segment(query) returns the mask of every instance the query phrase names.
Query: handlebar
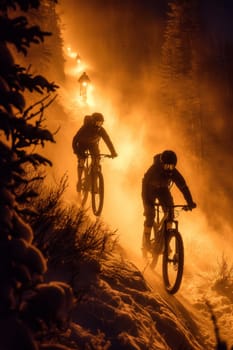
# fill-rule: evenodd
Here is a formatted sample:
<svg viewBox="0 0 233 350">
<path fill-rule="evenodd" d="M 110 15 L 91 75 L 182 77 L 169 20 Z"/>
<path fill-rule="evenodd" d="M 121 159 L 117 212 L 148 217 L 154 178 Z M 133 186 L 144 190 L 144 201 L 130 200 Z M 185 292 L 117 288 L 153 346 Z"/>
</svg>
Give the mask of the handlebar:
<svg viewBox="0 0 233 350">
<path fill-rule="evenodd" d="M 101 158 L 113 158 L 112 155 L 108 154 L 99 154 L 98 156 L 94 156 L 92 155 L 88 152 L 85 153 L 86 157 Z"/>
<path fill-rule="evenodd" d="M 185 211 L 186 211 L 190 210 L 188 205 L 186 204 L 173 204 L 175 205 L 167 206 L 166 207 L 167 209 L 176 208 L 180 208 Z M 159 203 L 155 203 L 155 207 L 161 207 L 163 206 Z"/>
<path fill-rule="evenodd" d="M 101 154 L 98 156 L 102 157 L 107 158 L 113 158 L 113 156 L 109 154 Z"/>
</svg>

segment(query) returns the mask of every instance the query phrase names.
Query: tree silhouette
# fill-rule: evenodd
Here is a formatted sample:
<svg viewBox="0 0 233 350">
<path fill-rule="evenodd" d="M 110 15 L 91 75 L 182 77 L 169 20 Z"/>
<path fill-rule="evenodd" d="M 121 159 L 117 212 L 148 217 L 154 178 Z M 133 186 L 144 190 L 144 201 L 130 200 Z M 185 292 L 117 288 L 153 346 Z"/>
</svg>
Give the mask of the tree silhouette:
<svg viewBox="0 0 233 350">
<path fill-rule="evenodd" d="M 38 25 L 46 31 L 52 32 L 52 35 L 46 37 L 46 39 L 38 45 L 32 45 L 27 53 L 27 56 L 23 57 L 24 64 L 30 65 L 33 74 L 45 74 L 47 78 L 52 79 L 56 75 L 56 81 L 60 82 L 64 80 L 64 64 L 65 60 L 63 54 L 63 41 L 61 33 L 62 24 L 59 16 L 56 10 L 56 4 L 49 0 L 42 0 L 39 8 L 35 9 L 31 9 L 27 16 L 28 23 L 34 25 Z M 17 59 L 21 59 L 17 55 Z M 33 62 L 33 65 L 30 64 Z"/>
<path fill-rule="evenodd" d="M 164 35 L 164 43 L 162 47 L 162 62 L 161 66 L 162 84 L 162 94 L 163 108 L 172 127 L 179 133 L 182 138 L 192 149 L 197 157 L 202 156 L 201 117 L 201 104 L 199 91 L 200 57 L 199 50 L 200 46 L 199 41 L 200 35 L 200 0 L 194 0 L 187 1 L 183 0 L 174 0 L 169 2 L 169 11 L 167 15 L 167 22 Z M 180 130 L 184 130 L 183 134 Z"/>
<path fill-rule="evenodd" d="M 30 207 L 31 199 L 38 194 L 29 185 L 38 179 L 38 175 L 29 175 L 35 173 L 41 165 L 52 165 L 50 160 L 35 152 L 35 148 L 39 146 L 44 147 L 47 142 L 55 142 L 53 135 L 49 130 L 43 127 L 45 109 L 52 103 L 57 86 L 41 75 L 32 76 L 26 68 L 16 64 L 10 47 L 14 47 L 20 54 L 26 55 L 33 44 L 37 45 L 43 42 L 51 33 L 41 30 L 38 25 L 29 25 L 26 15 L 32 8 L 38 9 L 41 1 L 33 0 L 9 0 L 0 2 L 0 165 L 1 169 L 0 176 L 0 325 L 0 348 L 5 350 L 22 349 L 40 349 L 45 339 L 44 335 L 49 333 L 51 327 L 59 329 L 67 327 L 69 319 L 69 312 L 73 304 L 73 293 L 71 287 L 61 282 L 44 283 L 44 275 L 47 268 L 46 261 L 40 250 L 33 245 L 33 231 L 27 220 L 28 215 L 35 214 Z M 28 105 L 26 96 L 37 93 L 41 96 L 39 100 L 32 105 Z M 17 16 L 18 10 L 25 11 L 25 15 Z"/>
</svg>

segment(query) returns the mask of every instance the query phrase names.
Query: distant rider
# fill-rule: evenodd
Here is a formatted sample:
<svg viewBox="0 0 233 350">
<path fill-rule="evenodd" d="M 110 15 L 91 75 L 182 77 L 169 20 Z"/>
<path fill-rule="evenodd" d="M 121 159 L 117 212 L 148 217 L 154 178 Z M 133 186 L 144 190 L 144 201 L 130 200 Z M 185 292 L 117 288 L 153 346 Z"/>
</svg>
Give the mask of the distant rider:
<svg viewBox="0 0 233 350">
<path fill-rule="evenodd" d="M 82 178 L 81 177 L 86 157 L 86 151 L 89 151 L 92 157 L 92 161 L 95 161 L 95 165 L 98 166 L 99 162 L 100 149 L 99 148 L 99 142 L 102 138 L 111 153 L 112 158 L 118 157 L 112 142 L 108 134 L 104 128 L 103 129 L 104 118 L 101 113 L 96 112 L 91 115 L 85 116 L 83 125 L 81 127 L 77 132 L 74 137 L 72 143 L 73 152 L 77 155 L 78 159 L 78 180 Z M 78 181 L 77 188 L 78 192 L 80 189 L 80 185 L 79 181 Z"/>
<path fill-rule="evenodd" d="M 171 206 L 174 204 L 170 189 L 172 183 L 174 183 L 183 195 L 187 203 L 189 210 L 196 208 L 196 205 L 193 201 L 192 196 L 184 178 L 176 168 L 177 160 L 176 154 L 171 150 L 166 150 L 161 153 L 154 156 L 154 161 L 151 167 L 145 172 L 142 182 L 142 198 L 144 209 L 144 217 L 145 215 L 144 226 L 142 248 L 145 251 L 150 250 L 150 241 L 151 231 L 154 224 L 155 216 L 155 200 L 157 199 L 162 206 L 165 213 L 166 207 Z M 170 214 L 171 215 L 170 219 L 173 219 L 174 215 L 174 210 L 172 210 Z"/>
</svg>

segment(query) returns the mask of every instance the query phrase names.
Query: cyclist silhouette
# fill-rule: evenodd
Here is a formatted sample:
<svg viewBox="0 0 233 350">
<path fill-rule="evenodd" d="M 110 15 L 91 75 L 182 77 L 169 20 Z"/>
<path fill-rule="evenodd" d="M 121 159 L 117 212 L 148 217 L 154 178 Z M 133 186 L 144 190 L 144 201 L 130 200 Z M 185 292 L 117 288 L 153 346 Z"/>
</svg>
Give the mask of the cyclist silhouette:
<svg viewBox="0 0 233 350">
<path fill-rule="evenodd" d="M 146 172 L 144 175 L 142 182 L 142 199 L 143 203 L 145 220 L 144 221 L 144 227 L 142 243 L 142 249 L 146 250 L 150 250 L 150 241 L 151 231 L 154 224 L 155 214 L 155 200 L 157 199 L 162 206 L 164 212 L 166 212 L 166 208 L 174 204 L 170 189 L 172 183 L 174 183 L 183 195 L 187 203 L 189 210 L 196 208 L 196 203 L 193 202 L 192 196 L 184 178 L 178 170 L 176 169 L 177 159 L 176 153 L 170 150 L 166 150 L 161 153 L 154 156 L 154 162 Z M 169 210 L 170 219 L 174 218 L 174 212 L 172 209 L 171 212 Z"/>
<path fill-rule="evenodd" d="M 78 81 L 80 84 L 80 95 L 86 103 L 87 96 L 87 92 L 88 86 L 90 83 L 90 79 L 88 75 L 87 76 L 86 72 L 83 72 L 83 73 L 78 80 Z"/>
<path fill-rule="evenodd" d="M 95 167 L 99 165 L 99 159 L 100 151 L 99 146 L 99 142 L 102 138 L 111 153 L 112 158 L 118 157 L 112 142 L 108 134 L 104 128 L 103 129 L 104 118 L 101 113 L 96 112 L 91 115 L 84 117 L 84 122 L 80 129 L 78 130 L 73 139 L 72 144 L 73 152 L 77 155 L 78 159 L 78 179 L 77 190 L 79 190 L 80 185 L 79 180 L 81 177 L 86 157 L 86 152 L 89 151 L 91 155 Z"/>
</svg>

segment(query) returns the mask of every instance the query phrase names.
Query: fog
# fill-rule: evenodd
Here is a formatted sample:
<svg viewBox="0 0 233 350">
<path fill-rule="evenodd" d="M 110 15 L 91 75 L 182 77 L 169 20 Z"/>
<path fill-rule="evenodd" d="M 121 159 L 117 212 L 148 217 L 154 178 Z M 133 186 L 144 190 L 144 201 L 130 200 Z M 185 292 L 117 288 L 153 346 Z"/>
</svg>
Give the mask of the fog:
<svg viewBox="0 0 233 350">
<path fill-rule="evenodd" d="M 105 179 L 105 201 L 101 220 L 118 233 L 121 244 L 135 259 L 139 259 L 140 253 L 143 223 L 143 211 L 141 197 L 141 181 L 144 173 L 152 163 L 154 155 L 166 149 L 172 149 L 178 154 L 178 168 L 185 178 L 197 205 L 194 211 L 180 214 L 180 230 L 184 238 L 186 254 L 193 259 L 186 259 L 187 270 L 198 271 L 216 268 L 217 260 L 223 253 L 230 258 L 232 254 L 232 235 L 230 222 L 223 222 L 222 208 L 226 208 L 229 202 L 227 197 L 218 195 L 225 190 L 218 187 L 216 201 L 210 200 L 215 204 L 211 211 L 205 211 L 206 194 L 214 197 L 214 188 L 208 188 L 208 180 L 211 173 L 201 163 L 201 159 L 189 149 L 181 137 L 173 132 L 159 108 L 158 92 L 160 87 L 157 73 L 159 68 L 165 6 L 163 1 L 158 2 L 158 8 L 147 6 L 140 8 L 138 3 L 133 8 L 127 0 L 123 5 L 116 1 L 105 2 L 91 1 L 79 1 L 63 0 L 57 9 L 62 21 L 62 32 L 64 41 L 65 69 L 66 80 L 60 84 L 58 100 L 59 108 L 55 113 L 50 124 L 53 130 L 60 128 L 56 138 L 57 143 L 48 147 L 46 151 L 54 163 L 50 176 L 53 182 L 59 182 L 59 178 L 65 173 L 68 175 L 69 185 L 65 197 L 67 203 L 77 203 L 77 195 L 75 190 L 77 177 L 77 161 L 71 147 L 72 137 L 80 126 L 85 115 L 97 111 L 103 113 L 105 120 L 104 126 L 109 134 L 118 153 L 118 158 L 104 160 L 102 165 Z M 88 91 L 87 105 L 80 100 L 78 78 L 85 70 L 91 79 L 91 87 Z M 183 198 L 174 186 L 172 192 L 176 201 L 183 203 Z M 213 226 L 211 216 L 219 215 L 219 227 Z M 77 64 L 75 58 L 77 54 L 81 56 L 81 63 Z M 207 146 L 208 152 L 213 147 L 211 143 Z M 214 124 L 219 128 L 217 119 Z M 101 150 L 105 149 L 101 142 Z"/>
</svg>

